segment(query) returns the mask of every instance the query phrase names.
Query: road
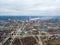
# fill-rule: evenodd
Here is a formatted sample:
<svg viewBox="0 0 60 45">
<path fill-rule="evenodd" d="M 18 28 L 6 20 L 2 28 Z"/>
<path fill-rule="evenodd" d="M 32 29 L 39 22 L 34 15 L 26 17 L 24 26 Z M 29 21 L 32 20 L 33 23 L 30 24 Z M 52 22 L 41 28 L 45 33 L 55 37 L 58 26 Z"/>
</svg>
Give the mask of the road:
<svg viewBox="0 0 60 45">
<path fill-rule="evenodd" d="M 16 30 L 16 34 L 11 37 L 13 37 L 12 41 L 14 41 L 14 40 L 18 35 L 18 34 Z M 17 28 L 18 31 L 24 29 L 24 23 L 22 23 L 22 25 L 18 30 Z M 11 41 L 10 45 L 13 43 Z"/>
<path fill-rule="evenodd" d="M 33 35 L 34 34 L 30 35 L 24 35 L 21 37 L 30 37 L 31 36 L 35 38 L 38 44 L 39 45 L 43 45 L 43 44 L 40 37 L 42 36 L 40 32 L 40 30 L 38 35 Z M 21 27 L 19 27 L 21 28 L 17 30 L 24 30 L 25 27 L 24 22 Z M 20 35 L 16 35 L 18 34 L 17 32 L 12 41 L 14 41 L 15 38 L 18 37 L 20 38 Z M 36 36 L 38 37 L 38 39 L 35 37 Z M 22 40 L 21 43 L 23 45 Z M 46 34 L 46 36 L 47 36 L 47 35 Z M 12 42 L 11 43 L 12 45 Z"/>
</svg>

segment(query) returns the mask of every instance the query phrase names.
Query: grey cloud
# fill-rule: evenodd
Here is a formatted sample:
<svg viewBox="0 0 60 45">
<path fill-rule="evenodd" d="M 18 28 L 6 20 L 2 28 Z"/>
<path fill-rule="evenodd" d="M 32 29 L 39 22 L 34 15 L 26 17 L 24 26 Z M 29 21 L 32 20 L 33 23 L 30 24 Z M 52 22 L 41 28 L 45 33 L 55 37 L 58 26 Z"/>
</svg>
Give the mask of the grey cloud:
<svg viewBox="0 0 60 45">
<path fill-rule="evenodd" d="M 60 10 L 60 0 L 0 0 L 0 15 L 60 15 L 60 12 L 59 14 Z"/>
</svg>

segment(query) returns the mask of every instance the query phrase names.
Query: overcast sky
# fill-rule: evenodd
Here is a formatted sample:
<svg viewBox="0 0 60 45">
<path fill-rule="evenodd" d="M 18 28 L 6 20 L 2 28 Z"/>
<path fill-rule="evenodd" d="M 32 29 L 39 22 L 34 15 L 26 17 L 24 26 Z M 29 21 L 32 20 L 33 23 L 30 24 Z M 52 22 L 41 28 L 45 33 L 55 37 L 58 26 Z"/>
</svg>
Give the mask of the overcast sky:
<svg viewBox="0 0 60 45">
<path fill-rule="evenodd" d="M 59 15 L 60 15 L 60 0 L 0 0 L 0 16 L 3 15 L 12 15 L 10 16 L 15 15 L 15 16 L 18 15 L 28 15 L 28 16 L 32 15 L 30 16 L 35 15 L 35 16 L 39 15 L 42 16 L 40 15 L 45 16 L 49 16 L 47 15 L 51 16 L 54 15 L 52 16 L 56 15 L 54 16 Z"/>
</svg>

